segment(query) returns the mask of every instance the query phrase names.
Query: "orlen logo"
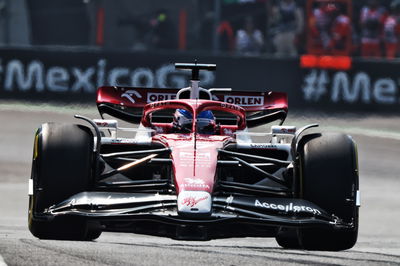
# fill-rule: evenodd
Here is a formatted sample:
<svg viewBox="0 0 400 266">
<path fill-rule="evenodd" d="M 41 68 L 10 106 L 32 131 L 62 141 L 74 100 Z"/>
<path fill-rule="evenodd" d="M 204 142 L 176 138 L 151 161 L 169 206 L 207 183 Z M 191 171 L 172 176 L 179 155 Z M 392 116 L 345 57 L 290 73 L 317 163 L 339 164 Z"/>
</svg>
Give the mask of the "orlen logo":
<svg viewBox="0 0 400 266">
<path fill-rule="evenodd" d="M 138 99 L 142 98 L 141 94 L 135 90 L 127 90 L 125 93 L 121 94 L 121 97 L 123 97 L 127 98 L 130 102 L 135 103 L 135 101 L 133 97 L 131 96 L 135 95 Z"/>
<path fill-rule="evenodd" d="M 176 94 L 174 93 L 148 93 L 147 96 L 147 103 L 155 102 L 157 101 L 172 100 L 176 99 Z"/>
<path fill-rule="evenodd" d="M 207 199 L 208 197 L 209 196 L 205 196 L 200 198 L 196 198 L 192 196 L 190 196 L 185 198 L 184 198 L 181 203 L 183 204 L 181 205 L 185 205 L 189 207 L 193 207 L 197 205 L 200 202 Z"/>
<path fill-rule="evenodd" d="M 229 95 L 225 95 L 224 98 L 224 102 L 230 103 L 231 104 L 235 104 L 241 106 L 263 106 L 264 104 L 264 97 L 262 96 L 241 96 Z"/>
</svg>

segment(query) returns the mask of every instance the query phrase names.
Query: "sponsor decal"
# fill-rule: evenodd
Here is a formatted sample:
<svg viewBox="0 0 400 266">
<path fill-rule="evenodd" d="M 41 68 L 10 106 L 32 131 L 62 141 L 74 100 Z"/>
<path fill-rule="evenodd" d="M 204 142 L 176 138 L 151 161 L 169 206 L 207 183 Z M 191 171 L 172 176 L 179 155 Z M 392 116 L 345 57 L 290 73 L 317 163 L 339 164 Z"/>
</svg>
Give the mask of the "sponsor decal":
<svg viewBox="0 0 400 266">
<path fill-rule="evenodd" d="M 293 203 L 287 204 L 285 205 L 272 203 L 264 202 L 260 202 L 260 201 L 256 199 L 254 205 L 255 207 L 259 207 L 269 209 L 281 211 L 286 212 L 307 212 L 312 213 L 315 215 L 320 215 L 321 211 L 315 208 L 310 208 L 312 207 L 306 206 L 294 205 Z"/>
<path fill-rule="evenodd" d="M 297 131 L 295 129 L 287 128 L 282 128 L 279 130 L 283 133 L 294 133 Z"/>
<path fill-rule="evenodd" d="M 389 105 L 400 103 L 399 93 L 400 91 L 400 79 L 397 80 L 393 78 L 386 77 L 373 80 L 369 74 L 365 72 L 359 72 L 352 74 L 343 71 L 339 71 L 331 73 L 325 70 L 319 70 L 313 69 L 305 76 L 302 90 L 304 99 L 309 102 L 317 102 L 323 99 L 329 99 L 330 102 L 335 103 L 342 102 L 351 104 L 352 103 L 356 103 L 371 104 L 375 103 Z"/>
<path fill-rule="evenodd" d="M 125 93 L 121 94 L 121 98 L 125 97 L 126 98 L 130 101 L 130 102 L 135 103 L 135 101 L 133 97 L 134 96 L 139 99 L 142 98 L 141 94 L 135 90 L 127 90 Z"/>
<path fill-rule="evenodd" d="M 243 106 L 263 106 L 264 104 L 264 97 L 262 96 L 241 96 L 229 95 L 225 95 L 224 97 L 224 101 L 228 103 Z"/>
<path fill-rule="evenodd" d="M 150 107 L 153 108 L 159 107 L 171 105 L 170 104 L 169 102 L 153 102 L 155 103 L 150 103 Z"/>
<path fill-rule="evenodd" d="M 194 152 L 179 152 L 181 153 L 179 155 L 181 159 L 188 160 L 192 160 L 196 159 L 196 161 L 210 161 L 211 159 L 211 154 L 208 152 L 201 152 L 197 151 L 196 154 L 196 156 Z"/>
<path fill-rule="evenodd" d="M 189 184 L 204 185 L 204 183 L 205 185 L 204 180 L 197 178 L 186 178 L 183 180 Z"/>
<path fill-rule="evenodd" d="M 273 126 L 272 129 L 272 133 L 281 134 L 292 134 L 296 133 L 296 127 L 292 126 L 286 126 L 288 127 L 282 126 Z"/>
<path fill-rule="evenodd" d="M 185 205 L 189 207 L 193 207 L 197 205 L 200 202 L 207 199 L 209 197 L 207 196 L 197 198 L 193 196 L 189 196 L 189 197 L 184 198 L 181 203 L 183 205 Z"/>
<path fill-rule="evenodd" d="M 155 102 L 157 101 L 172 100 L 176 99 L 176 94 L 172 93 L 148 93 L 147 96 L 147 103 Z"/>
<path fill-rule="evenodd" d="M 106 200 L 108 204 L 117 204 L 124 203 L 133 202 L 137 201 L 137 198 L 133 196 L 127 197 L 116 197 L 108 196 Z M 95 203 L 95 200 L 94 201 Z"/>
<path fill-rule="evenodd" d="M 96 122 L 96 125 L 100 127 L 107 127 L 109 124 L 106 122 Z"/>
<path fill-rule="evenodd" d="M 151 87 L 165 88 L 170 87 L 181 88 L 187 86 L 187 80 L 191 73 L 176 70 L 173 64 L 163 64 L 156 68 L 138 67 L 131 68 L 119 66 L 109 67 L 107 59 L 102 58 L 87 67 L 77 66 L 47 65 L 45 60 L 33 60 L 29 62 L 24 62 L 16 58 L 6 59 L 0 57 L 0 85 L 3 90 L 9 92 L 13 91 L 28 92 L 42 92 L 47 91 L 52 92 L 95 93 L 97 87 L 108 85 L 112 86 Z M 215 74 L 212 72 L 204 71 L 199 73 L 202 84 L 206 87 L 213 86 L 215 79 Z M 135 98 L 128 94 L 123 96 L 134 102 Z M 74 55 L 79 63 L 79 55 Z"/>
<path fill-rule="evenodd" d="M 184 178 L 185 184 L 184 182 L 183 187 L 188 188 L 197 188 L 208 189 L 211 187 L 205 183 L 205 181 L 199 178 Z"/>
<path fill-rule="evenodd" d="M 242 109 L 237 106 L 232 104 L 222 103 L 221 102 L 221 107 L 224 108 L 236 110 L 240 111 L 238 110 Z"/>
<path fill-rule="evenodd" d="M 84 197 L 72 198 L 67 205 L 71 206 L 82 205 L 92 205 L 111 204 L 117 204 L 135 202 L 137 201 L 137 198 L 133 196 L 129 197 L 115 197 L 109 196 L 106 198 L 98 198 Z"/>
<path fill-rule="evenodd" d="M 101 140 L 102 143 L 105 144 L 133 144 L 138 143 L 138 140 L 134 139 L 126 138 L 117 138 L 107 137 L 103 137 Z"/>
<path fill-rule="evenodd" d="M 233 201 L 234 198 L 231 194 L 228 198 L 227 196 L 226 202 L 227 204 L 231 204 Z"/>
<path fill-rule="evenodd" d="M 180 162 L 180 166 L 185 167 L 193 167 L 194 165 L 197 167 L 206 168 L 210 168 L 212 165 L 211 158 L 211 154 L 208 152 L 202 152 L 196 151 L 196 155 L 194 152 L 180 152 L 179 154 Z"/>
<path fill-rule="evenodd" d="M 273 144 L 267 143 L 260 144 L 252 143 L 250 144 L 250 148 L 261 149 L 277 149 L 277 146 Z"/>
<path fill-rule="evenodd" d="M 211 207 L 212 203 L 211 200 L 211 196 L 208 192 L 202 191 L 183 191 L 179 194 L 177 204 L 178 202 L 178 212 L 189 213 L 210 213 L 211 211 Z"/>
<path fill-rule="evenodd" d="M 119 123 L 115 120 L 108 120 L 98 119 L 94 119 L 93 122 L 95 122 L 98 127 L 110 127 L 117 128 L 118 124 Z"/>
</svg>

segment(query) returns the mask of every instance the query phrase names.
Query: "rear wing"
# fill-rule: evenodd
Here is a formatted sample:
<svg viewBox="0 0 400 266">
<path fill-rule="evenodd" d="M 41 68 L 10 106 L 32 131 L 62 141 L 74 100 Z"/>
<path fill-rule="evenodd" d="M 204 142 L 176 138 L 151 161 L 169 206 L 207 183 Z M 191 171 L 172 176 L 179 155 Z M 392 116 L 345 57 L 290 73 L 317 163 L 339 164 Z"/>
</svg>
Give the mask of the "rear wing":
<svg viewBox="0 0 400 266">
<path fill-rule="evenodd" d="M 171 100 L 177 99 L 178 89 L 145 88 L 129 87 L 103 86 L 98 89 L 97 94 L 97 104 L 100 115 L 107 114 L 131 123 L 139 124 L 142 117 L 143 109 L 146 104 L 158 101 Z M 246 110 L 247 127 L 252 127 L 271 122 L 280 119 L 282 125 L 288 110 L 288 102 L 286 93 L 276 92 L 262 92 L 240 91 L 214 91 L 210 88 L 212 100 L 230 103 L 238 105 L 242 107 Z M 202 96 L 200 93 L 200 98 L 204 98 L 209 99 L 209 95 Z M 218 119 L 221 121 L 230 119 L 222 117 Z M 181 99 L 189 98 L 184 95 L 178 97 Z"/>
</svg>

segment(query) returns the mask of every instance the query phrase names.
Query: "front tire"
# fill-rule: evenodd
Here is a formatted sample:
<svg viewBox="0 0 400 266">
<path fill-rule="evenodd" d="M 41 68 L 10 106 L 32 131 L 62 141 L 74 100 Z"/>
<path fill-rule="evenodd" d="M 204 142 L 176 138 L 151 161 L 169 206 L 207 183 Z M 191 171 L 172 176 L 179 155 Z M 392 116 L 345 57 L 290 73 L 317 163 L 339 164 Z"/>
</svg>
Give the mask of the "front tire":
<svg viewBox="0 0 400 266">
<path fill-rule="evenodd" d="M 73 195 L 89 189 L 92 183 L 93 149 L 94 142 L 92 133 L 89 128 L 79 125 L 46 123 L 39 128 L 35 136 L 34 150 L 32 168 L 32 173 L 33 193 L 29 198 L 29 211 L 28 220 L 30 232 L 35 236 L 42 239 L 92 240 L 100 236 L 100 231 L 89 228 L 87 221 L 83 217 L 73 216 L 60 216 L 50 220 L 43 215 L 45 209 L 64 200 Z"/>
<path fill-rule="evenodd" d="M 287 228 L 281 227 L 280 229 L 279 227 L 277 234 L 275 238 L 279 246 L 286 249 L 297 249 L 301 248 L 299 241 L 298 234 L 297 230 L 293 228 Z"/>
<path fill-rule="evenodd" d="M 325 133 L 323 134 L 314 134 L 305 136 L 299 144 L 300 168 L 300 196 L 304 199 L 313 202 L 328 212 L 342 219 L 344 222 L 353 224 L 353 228 L 349 229 L 330 229 L 314 228 L 300 229 L 298 233 L 299 238 L 299 242 L 302 248 L 310 250 L 326 250 L 335 251 L 348 249 L 354 246 L 357 240 L 358 230 L 358 207 L 356 203 L 357 192 L 359 189 L 359 184 L 357 154 L 357 148 L 352 138 L 343 134 Z"/>
</svg>

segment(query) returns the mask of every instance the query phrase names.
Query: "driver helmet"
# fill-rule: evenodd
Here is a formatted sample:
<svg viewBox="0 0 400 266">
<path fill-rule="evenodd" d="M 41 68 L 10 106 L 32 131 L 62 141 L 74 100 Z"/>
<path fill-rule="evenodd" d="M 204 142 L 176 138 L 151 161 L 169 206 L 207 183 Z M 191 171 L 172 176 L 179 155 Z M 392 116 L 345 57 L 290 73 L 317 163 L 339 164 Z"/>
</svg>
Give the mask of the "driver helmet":
<svg viewBox="0 0 400 266">
<path fill-rule="evenodd" d="M 175 111 L 174 118 L 174 124 L 181 130 L 186 130 L 191 131 L 191 129 L 193 118 L 191 113 L 183 109 L 178 109 Z"/>
<path fill-rule="evenodd" d="M 208 110 L 206 111 L 202 111 L 197 117 L 197 129 L 198 133 L 205 134 L 214 134 L 215 132 L 215 127 L 216 123 L 215 122 L 215 118 L 212 112 Z"/>
<path fill-rule="evenodd" d="M 208 110 L 209 111 L 202 111 L 197 117 L 197 132 L 203 134 L 214 134 L 215 130 L 215 118 L 212 112 Z M 174 123 L 180 128 L 178 129 L 191 131 L 191 129 L 193 118 L 192 114 L 190 112 L 183 109 L 178 109 L 175 111 L 174 118 Z"/>
</svg>

